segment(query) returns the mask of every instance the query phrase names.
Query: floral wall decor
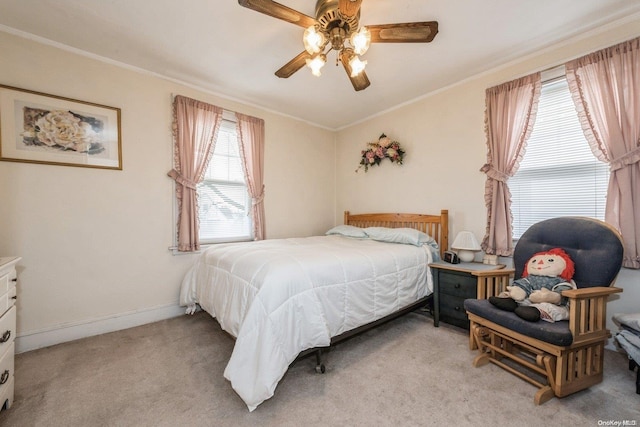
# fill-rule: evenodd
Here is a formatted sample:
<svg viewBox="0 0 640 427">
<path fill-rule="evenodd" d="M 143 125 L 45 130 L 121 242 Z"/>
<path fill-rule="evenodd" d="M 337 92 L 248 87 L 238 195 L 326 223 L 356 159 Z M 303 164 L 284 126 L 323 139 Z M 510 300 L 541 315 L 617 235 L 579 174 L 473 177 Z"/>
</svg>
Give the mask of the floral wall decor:
<svg viewBox="0 0 640 427">
<path fill-rule="evenodd" d="M 369 148 L 361 151 L 361 156 L 360 165 L 356 171 L 357 173 L 362 167 L 366 173 L 368 168 L 380 164 L 383 159 L 388 158 L 393 163 L 402 164 L 405 152 L 401 147 L 399 142 L 392 140 L 383 133 L 378 140 L 367 144 Z"/>
<path fill-rule="evenodd" d="M 121 137 L 120 129 L 121 111 L 117 108 L 9 86 L 0 85 L 0 121 L 2 125 L 0 132 L 0 161 L 6 161 L 122 170 Z"/>
</svg>

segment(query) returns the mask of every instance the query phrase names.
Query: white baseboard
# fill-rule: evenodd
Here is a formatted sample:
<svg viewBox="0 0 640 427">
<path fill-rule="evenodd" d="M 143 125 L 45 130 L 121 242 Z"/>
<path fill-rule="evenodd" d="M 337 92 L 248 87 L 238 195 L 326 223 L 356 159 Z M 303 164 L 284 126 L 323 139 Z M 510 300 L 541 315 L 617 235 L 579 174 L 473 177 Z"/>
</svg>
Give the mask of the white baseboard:
<svg viewBox="0 0 640 427">
<path fill-rule="evenodd" d="M 15 341 L 15 352 L 20 353 L 79 339 L 125 329 L 179 316 L 185 314 L 185 307 L 173 305 L 162 306 L 100 318 L 96 318 L 74 323 L 63 324 L 36 331 L 28 331 L 17 335 Z"/>
</svg>

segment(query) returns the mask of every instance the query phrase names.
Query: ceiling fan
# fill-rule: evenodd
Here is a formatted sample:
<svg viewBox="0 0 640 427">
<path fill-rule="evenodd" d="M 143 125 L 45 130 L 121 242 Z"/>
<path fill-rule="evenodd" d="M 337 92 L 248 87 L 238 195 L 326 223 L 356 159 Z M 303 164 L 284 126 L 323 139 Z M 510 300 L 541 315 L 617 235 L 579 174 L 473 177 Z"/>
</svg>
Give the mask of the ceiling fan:
<svg viewBox="0 0 640 427">
<path fill-rule="evenodd" d="M 287 79 L 305 65 L 310 67 L 314 75 L 320 76 L 320 68 L 326 63 L 326 54 L 335 49 L 355 90 L 359 91 L 368 87 L 370 82 L 364 70 L 367 61 L 361 61 L 360 56 L 366 52 L 370 43 L 424 43 L 431 42 L 438 32 L 438 21 L 373 25 L 359 27 L 361 0 L 317 0 L 314 18 L 271 0 L 237 0 L 240 5 L 275 18 L 295 24 L 305 28 L 303 39 L 305 49 L 277 71 L 276 76 Z"/>
</svg>

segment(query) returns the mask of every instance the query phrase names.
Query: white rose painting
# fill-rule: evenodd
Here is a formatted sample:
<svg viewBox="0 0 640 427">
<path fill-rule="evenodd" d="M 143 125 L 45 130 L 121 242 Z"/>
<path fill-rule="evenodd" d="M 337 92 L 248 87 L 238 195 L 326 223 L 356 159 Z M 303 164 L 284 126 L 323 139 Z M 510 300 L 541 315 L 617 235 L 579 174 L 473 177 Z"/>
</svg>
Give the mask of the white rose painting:
<svg viewBox="0 0 640 427">
<path fill-rule="evenodd" d="M 0 161 L 23 162 L 122 170 L 122 165 L 120 122 L 121 122 L 121 110 L 117 108 L 13 87 L 0 85 Z"/>
<path fill-rule="evenodd" d="M 24 144 L 46 147 L 63 150 L 70 150 L 91 155 L 101 153 L 105 149 L 102 140 L 103 123 L 99 119 L 88 117 L 69 111 L 60 111 L 56 110 L 50 111 L 28 107 L 24 107 L 24 130 L 22 134 Z"/>
</svg>

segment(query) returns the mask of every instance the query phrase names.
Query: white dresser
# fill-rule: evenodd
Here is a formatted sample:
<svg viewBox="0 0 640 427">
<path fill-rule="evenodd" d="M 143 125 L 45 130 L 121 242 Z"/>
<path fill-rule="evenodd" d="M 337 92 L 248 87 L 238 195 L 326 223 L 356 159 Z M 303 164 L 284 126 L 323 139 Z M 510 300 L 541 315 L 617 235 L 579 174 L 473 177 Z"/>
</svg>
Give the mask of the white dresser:
<svg viewBox="0 0 640 427">
<path fill-rule="evenodd" d="M 21 258 L 17 257 L 0 257 L 0 410 L 9 408 L 13 402 L 14 394 L 14 341 L 16 334 L 16 308 L 15 306 L 16 296 L 17 272 L 15 267 Z"/>
</svg>

